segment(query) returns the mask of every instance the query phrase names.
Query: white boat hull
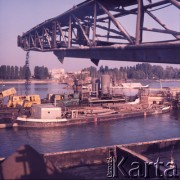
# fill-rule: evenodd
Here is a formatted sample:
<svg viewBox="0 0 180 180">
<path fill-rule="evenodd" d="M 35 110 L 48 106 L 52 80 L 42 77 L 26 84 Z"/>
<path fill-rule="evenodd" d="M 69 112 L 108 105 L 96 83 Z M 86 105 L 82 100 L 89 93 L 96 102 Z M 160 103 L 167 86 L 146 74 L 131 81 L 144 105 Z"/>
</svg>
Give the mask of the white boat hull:
<svg viewBox="0 0 180 180">
<path fill-rule="evenodd" d="M 48 123 L 54 123 L 61 122 L 65 122 L 68 120 L 66 118 L 60 119 L 39 119 L 31 118 L 21 117 L 17 117 L 17 121 L 32 122 Z"/>
<path fill-rule="evenodd" d="M 169 106 L 165 107 L 163 107 L 162 110 L 163 113 L 168 112 L 170 111 L 171 107 Z"/>
</svg>

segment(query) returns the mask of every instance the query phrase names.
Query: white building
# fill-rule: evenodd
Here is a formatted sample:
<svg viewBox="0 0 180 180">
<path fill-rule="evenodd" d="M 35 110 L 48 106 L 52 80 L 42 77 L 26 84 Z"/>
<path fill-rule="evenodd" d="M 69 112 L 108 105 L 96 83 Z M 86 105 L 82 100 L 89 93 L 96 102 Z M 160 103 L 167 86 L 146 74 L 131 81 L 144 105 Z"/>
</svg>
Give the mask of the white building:
<svg viewBox="0 0 180 180">
<path fill-rule="evenodd" d="M 60 68 L 61 69 L 52 69 L 48 72 L 51 74 L 52 79 L 58 79 L 62 78 L 65 74 L 65 70 Z"/>
</svg>

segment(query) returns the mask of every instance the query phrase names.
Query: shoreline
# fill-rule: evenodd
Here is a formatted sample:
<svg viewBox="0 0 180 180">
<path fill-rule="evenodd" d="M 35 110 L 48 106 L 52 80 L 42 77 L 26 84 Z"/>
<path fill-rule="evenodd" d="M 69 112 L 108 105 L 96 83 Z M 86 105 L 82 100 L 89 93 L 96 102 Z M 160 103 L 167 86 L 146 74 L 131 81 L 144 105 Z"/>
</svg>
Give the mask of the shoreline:
<svg viewBox="0 0 180 180">
<path fill-rule="evenodd" d="M 61 84 L 62 83 L 57 80 L 36 80 L 32 79 L 31 81 L 30 79 L 30 83 L 33 84 L 44 84 L 57 83 Z M 0 80 L 0 85 L 13 84 L 25 84 L 26 81 L 24 80 Z M 161 80 L 155 80 L 139 79 L 128 79 L 127 82 L 158 82 Z M 180 82 L 180 79 L 162 79 L 161 82 Z"/>
<path fill-rule="evenodd" d="M 13 84 L 25 84 L 26 81 L 24 80 L 9 80 L 3 81 L 5 80 L 1 80 L 0 83 L 0 85 Z M 33 84 L 41 84 L 56 83 L 61 83 L 55 80 L 30 80 L 30 83 Z"/>
</svg>

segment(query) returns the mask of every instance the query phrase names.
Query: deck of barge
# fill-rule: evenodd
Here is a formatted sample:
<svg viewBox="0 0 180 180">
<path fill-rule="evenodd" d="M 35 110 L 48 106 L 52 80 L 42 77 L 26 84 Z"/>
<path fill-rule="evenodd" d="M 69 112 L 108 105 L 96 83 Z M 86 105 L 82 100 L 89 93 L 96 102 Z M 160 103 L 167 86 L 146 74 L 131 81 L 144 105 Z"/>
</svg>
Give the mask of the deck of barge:
<svg viewBox="0 0 180 180">
<path fill-rule="evenodd" d="M 165 113 L 162 111 L 158 111 L 155 109 L 148 109 L 143 106 L 144 105 L 132 106 L 131 105 L 124 107 L 122 106 L 116 107 L 111 108 L 113 109 L 100 107 L 93 108 L 95 107 L 84 107 L 81 109 L 75 108 L 67 110 L 70 112 L 73 111 L 77 111 L 79 116 L 75 117 L 65 117 L 62 119 L 67 119 L 60 122 L 55 122 L 57 121 L 51 122 L 44 122 L 38 121 L 36 122 L 33 118 L 24 116 L 23 118 L 16 120 L 17 116 L 17 111 L 9 112 L 9 116 L 13 116 L 12 117 L 11 119 L 3 119 L 4 123 L 3 124 L 0 119 L 0 123 L 0 128 L 13 127 L 18 127 L 16 126 L 23 127 L 37 127 L 35 128 L 41 127 L 39 128 L 46 127 L 56 127 L 54 126 L 62 127 L 81 124 L 99 122 L 117 120 L 121 120 L 121 119 L 138 117 L 149 116 L 151 115 Z"/>
</svg>

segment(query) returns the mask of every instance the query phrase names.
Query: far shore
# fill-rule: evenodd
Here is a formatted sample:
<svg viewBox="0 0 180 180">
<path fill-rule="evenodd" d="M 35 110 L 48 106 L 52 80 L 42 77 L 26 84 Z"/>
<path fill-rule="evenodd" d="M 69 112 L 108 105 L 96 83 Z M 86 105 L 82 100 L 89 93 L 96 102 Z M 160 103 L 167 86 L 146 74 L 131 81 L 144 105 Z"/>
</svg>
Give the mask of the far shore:
<svg viewBox="0 0 180 180">
<path fill-rule="evenodd" d="M 2 85 L 9 84 L 23 84 L 27 81 L 23 80 L 0 80 L 0 84 Z M 36 84 L 40 84 L 55 83 L 61 83 L 59 81 L 55 80 L 36 80 L 32 79 L 34 80 L 30 80 L 30 83 Z"/>
<path fill-rule="evenodd" d="M 38 80 L 32 79 L 31 78 L 30 83 L 35 84 L 41 84 L 56 83 L 62 83 L 57 80 Z M 23 84 L 27 81 L 23 80 L 0 80 L 0 85 L 11 84 Z M 145 83 L 150 82 L 159 82 L 160 80 L 156 80 L 140 79 L 128 79 L 127 82 L 147 82 Z M 162 82 L 180 82 L 180 79 L 161 79 L 161 83 Z"/>
</svg>

